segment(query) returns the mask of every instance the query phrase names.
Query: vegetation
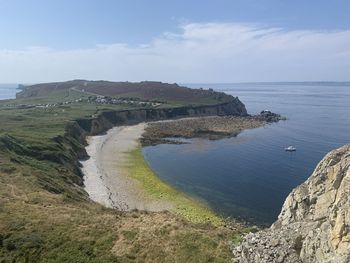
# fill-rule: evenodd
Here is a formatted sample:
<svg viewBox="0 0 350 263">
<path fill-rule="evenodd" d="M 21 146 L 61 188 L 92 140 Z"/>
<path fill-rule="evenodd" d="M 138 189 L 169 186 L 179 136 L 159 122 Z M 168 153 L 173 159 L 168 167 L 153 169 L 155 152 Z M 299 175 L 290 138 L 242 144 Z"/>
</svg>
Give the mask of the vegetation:
<svg viewBox="0 0 350 263">
<path fill-rule="evenodd" d="M 122 213 L 115 210 L 104 208 L 87 200 L 84 195 L 77 199 L 67 193 L 56 194 L 45 190 L 36 184 L 37 169 L 28 171 L 28 167 L 18 167 L 15 173 L 9 174 L 1 173 L 0 189 L 1 193 L 0 230 L 1 235 L 0 258 L 3 262 L 138 262 L 142 261 L 151 262 L 211 262 L 215 260 L 223 262 L 228 262 L 230 255 L 228 244 L 232 232 L 222 227 L 218 228 L 210 225 L 194 225 L 179 217 L 169 213 L 149 213 L 136 211 L 128 213 Z M 59 177 L 58 171 L 50 176 Z"/>
<path fill-rule="evenodd" d="M 217 226 L 223 224 L 223 219 L 213 213 L 210 209 L 203 205 L 198 200 L 197 202 L 186 196 L 185 194 L 178 191 L 161 181 L 159 177 L 154 174 L 145 160 L 142 154 L 141 147 L 139 146 L 128 153 L 128 160 L 127 171 L 129 175 L 141 183 L 143 187 L 149 195 L 157 199 L 160 199 L 171 202 L 175 206 L 173 212 L 182 216 L 189 221 L 193 223 L 203 223 L 210 222 Z"/>
<path fill-rule="evenodd" d="M 127 213 L 105 208 L 90 201 L 82 186 L 82 179 L 79 175 L 75 161 L 82 152 L 84 146 L 79 138 L 67 133 L 66 126 L 74 119 L 91 117 L 107 110 L 131 109 L 138 106 L 132 105 L 101 105 L 78 102 L 70 104 L 57 104 L 53 107 L 28 107 L 28 105 L 51 104 L 75 100 L 88 95 L 78 91 L 63 89 L 35 96 L 0 102 L 0 262 L 230 262 L 229 243 L 238 232 L 219 224 L 220 220 L 213 214 L 203 208 L 196 208 L 190 200 L 180 196 L 176 191 L 167 188 L 165 184 L 158 182 L 153 194 L 161 192 L 167 193 L 167 197 L 176 201 L 177 205 L 175 212 L 152 213 L 137 211 Z M 139 148 L 130 155 L 137 162 L 131 168 L 144 173 L 149 173 L 140 153 Z M 204 222 L 206 217 L 210 218 L 217 226 Z M 151 186 L 147 185 L 148 190 L 151 191 Z"/>
<path fill-rule="evenodd" d="M 119 82 L 97 81 L 74 80 L 60 83 L 49 83 L 34 85 L 20 93 L 20 97 L 39 96 L 47 96 L 57 92 L 78 91 L 83 91 L 87 94 L 97 94 L 105 96 L 109 96 L 118 98 L 129 97 L 145 100 L 159 101 L 166 102 L 173 105 L 205 105 L 221 103 L 230 101 L 233 97 L 221 92 L 216 92 L 211 89 L 207 90 L 201 89 L 192 89 L 174 84 L 150 81 L 136 82 Z"/>
</svg>

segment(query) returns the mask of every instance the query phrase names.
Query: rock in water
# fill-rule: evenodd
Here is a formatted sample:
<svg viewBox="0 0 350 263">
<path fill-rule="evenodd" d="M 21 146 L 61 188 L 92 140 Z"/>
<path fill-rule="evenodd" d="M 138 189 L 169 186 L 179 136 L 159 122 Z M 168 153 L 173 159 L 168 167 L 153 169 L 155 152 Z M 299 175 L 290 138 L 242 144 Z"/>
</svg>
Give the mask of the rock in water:
<svg viewBox="0 0 350 263">
<path fill-rule="evenodd" d="M 268 229 L 255 233 L 248 234 L 238 248 L 233 246 L 233 262 L 248 263 L 270 263 L 275 262 L 294 263 L 298 262 L 309 263 L 350 263 L 350 145 L 346 145 L 326 155 L 306 182 L 295 188 L 285 201 L 277 221 Z"/>
</svg>

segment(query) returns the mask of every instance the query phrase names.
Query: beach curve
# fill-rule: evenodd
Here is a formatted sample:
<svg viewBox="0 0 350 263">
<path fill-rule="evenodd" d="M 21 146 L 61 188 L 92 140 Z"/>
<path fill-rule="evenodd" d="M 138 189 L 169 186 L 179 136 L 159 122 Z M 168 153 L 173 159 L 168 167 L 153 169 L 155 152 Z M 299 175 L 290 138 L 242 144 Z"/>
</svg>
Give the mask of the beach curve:
<svg viewBox="0 0 350 263">
<path fill-rule="evenodd" d="M 124 211 L 129 211 L 134 209 L 151 211 L 155 211 L 171 210 L 172 204 L 163 200 L 158 200 L 147 195 L 139 182 L 128 175 L 125 169 L 127 161 L 127 153 L 138 146 L 138 140 L 141 136 L 147 124 L 141 122 L 140 124 L 128 126 L 118 126 L 111 129 L 105 134 L 87 137 L 88 145 L 86 148 L 87 154 L 91 157 L 87 160 L 81 161 L 82 167 L 82 171 L 84 175 L 84 183 L 85 189 L 89 195 L 90 199 L 107 207 L 114 208 Z"/>
</svg>

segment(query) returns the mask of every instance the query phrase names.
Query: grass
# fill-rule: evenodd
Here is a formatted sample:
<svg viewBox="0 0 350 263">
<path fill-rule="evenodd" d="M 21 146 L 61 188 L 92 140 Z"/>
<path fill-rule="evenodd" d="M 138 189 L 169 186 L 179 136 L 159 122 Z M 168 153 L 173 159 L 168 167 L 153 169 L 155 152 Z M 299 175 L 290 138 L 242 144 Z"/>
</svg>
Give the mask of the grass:
<svg viewBox="0 0 350 263">
<path fill-rule="evenodd" d="M 0 101 L 0 262 L 87 262 L 230 262 L 231 254 L 229 248 L 229 244 L 235 232 L 221 225 L 221 220 L 209 210 L 162 183 L 150 170 L 143 158 L 139 148 L 132 153 L 135 163 L 132 167 L 143 178 L 148 175 L 153 176 L 146 189 L 155 196 L 162 193 L 176 204 L 175 213 L 166 212 L 152 213 L 137 211 L 125 213 L 103 207 L 90 201 L 82 186 L 82 178 L 78 175 L 73 161 L 83 146 L 76 138 L 66 138 L 61 141 L 55 140 L 66 133 L 66 125 L 72 120 L 79 118 L 87 118 L 106 110 L 117 110 L 134 108 L 126 105 L 97 105 L 85 103 L 78 103 L 48 108 L 19 108 L 20 104 L 52 103 L 80 97 L 75 91 L 54 93 L 47 97 L 36 97 L 18 100 Z M 215 224 L 197 224 L 209 220 Z"/>
<path fill-rule="evenodd" d="M 175 205 L 173 212 L 182 216 L 193 223 L 205 223 L 210 222 L 215 225 L 221 225 L 224 223 L 223 219 L 218 216 L 207 207 L 199 202 L 194 200 L 182 193 L 176 190 L 165 183 L 152 171 L 142 155 L 141 146 L 139 146 L 127 153 L 128 158 L 127 173 L 133 178 L 140 182 L 148 195 L 154 198 L 163 200 L 167 202 L 170 202 Z"/>
<path fill-rule="evenodd" d="M 203 225 L 193 224 L 180 217 L 168 212 L 152 213 L 136 211 L 125 213 L 103 207 L 89 201 L 83 197 L 77 200 L 62 193 L 55 194 L 41 188 L 36 182 L 39 170 L 19 165 L 15 174 L 0 173 L 0 191 L 1 195 L 0 218 L 0 262 L 163 262 L 229 262 L 231 255 L 229 248 L 232 231 L 223 227 L 216 227 L 209 224 Z M 59 177 L 58 171 L 50 171 L 52 177 Z M 24 171 L 30 175 L 23 175 Z"/>
</svg>

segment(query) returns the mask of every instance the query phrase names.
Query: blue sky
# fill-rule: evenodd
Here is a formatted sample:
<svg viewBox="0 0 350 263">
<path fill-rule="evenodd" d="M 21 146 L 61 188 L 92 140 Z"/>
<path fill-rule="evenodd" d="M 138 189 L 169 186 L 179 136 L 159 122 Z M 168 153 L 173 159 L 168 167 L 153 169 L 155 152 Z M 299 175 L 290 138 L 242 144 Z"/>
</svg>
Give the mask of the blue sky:
<svg viewBox="0 0 350 263">
<path fill-rule="evenodd" d="M 116 1 L 108 0 L 0 0 L 0 69 L 4 74 L 0 74 L 0 82 L 28 82 L 51 81 L 77 78 L 123 80 L 132 80 L 154 79 L 173 82 L 287 81 L 318 80 L 348 80 L 348 74 L 344 67 L 349 67 L 350 45 L 350 1 L 338 0 L 293 0 L 240 0 L 192 1 L 140 0 Z"/>
</svg>

